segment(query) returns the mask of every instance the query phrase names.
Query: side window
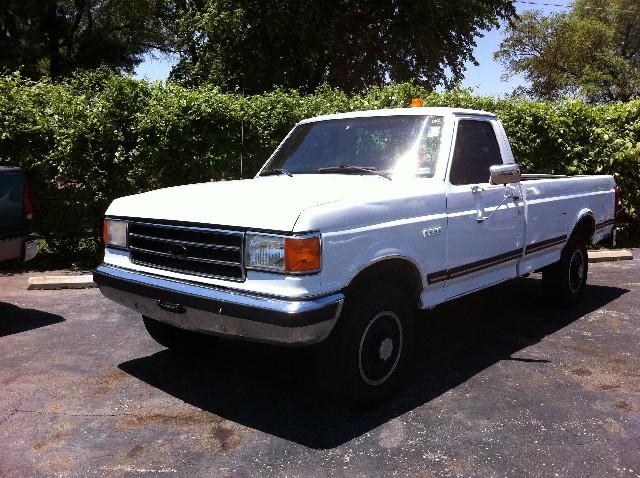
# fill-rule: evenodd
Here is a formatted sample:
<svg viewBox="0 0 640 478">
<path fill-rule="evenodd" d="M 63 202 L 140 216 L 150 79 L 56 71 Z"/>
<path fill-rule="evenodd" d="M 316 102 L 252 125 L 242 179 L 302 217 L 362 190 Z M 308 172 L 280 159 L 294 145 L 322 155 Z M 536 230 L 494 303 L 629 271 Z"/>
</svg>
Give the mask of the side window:
<svg viewBox="0 0 640 478">
<path fill-rule="evenodd" d="M 450 173 L 450 184 L 457 185 L 472 184 L 489 182 L 490 173 L 489 168 L 493 165 L 502 164 L 499 146 L 492 125 L 488 121 L 462 120 L 458 124 L 458 129 Z"/>
</svg>

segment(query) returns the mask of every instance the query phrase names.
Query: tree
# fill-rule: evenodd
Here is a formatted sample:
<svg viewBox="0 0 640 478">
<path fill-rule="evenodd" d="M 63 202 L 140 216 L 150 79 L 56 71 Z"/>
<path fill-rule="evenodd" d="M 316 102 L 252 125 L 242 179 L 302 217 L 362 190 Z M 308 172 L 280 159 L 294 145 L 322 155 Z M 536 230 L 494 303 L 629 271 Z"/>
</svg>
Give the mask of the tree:
<svg viewBox="0 0 640 478">
<path fill-rule="evenodd" d="M 249 93 L 267 91 L 277 86 L 298 88 L 310 92 L 325 82 L 352 92 L 387 82 L 415 80 L 419 84 L 433 88 L 441 83 L 450 88 L 463 78 L 465 60 L 475 62 L 473 55 L 474 40 L 483 30 L 498 26 L 498 21 L 514 14 L 511 0 L 369 0 L 177 0 L 172 18 L 174 45 L 179 54 L 179 61 L 172 73 L 173 78 L 186 84 L 216 84 L 227 90 L 242 89 Z"/>
<path fill-rule="evenodd" d="M 570 12 L 545 16 L 536 11 L 526 12 L 508 27 L 506 35 L 494 57 L 506 67 L 508 77 L 522 73 L 532 85 L 524 91 L 534 97 L 545 99 L 556 99 L 563 96 L 581 97 L 590 102 L 611 101 L 626 101 L 640 97 L 640 6 L 636 0 L 577 0 Z"/>
<path fill-rule="evenodd" d="M 164 48 L 166 38 L 161 18 L 166 6 L 164 0 L 0 0 L 0 67 L 12 71 L 20 69 L 26 77 L 37 78 L 47 75 L 54 78 L 67 74 L 76 69 L 89 69 L 104 65 L 110 69 L 129 71 L 142 60 L 142 54 L 154 48 Z"/>
</svg>

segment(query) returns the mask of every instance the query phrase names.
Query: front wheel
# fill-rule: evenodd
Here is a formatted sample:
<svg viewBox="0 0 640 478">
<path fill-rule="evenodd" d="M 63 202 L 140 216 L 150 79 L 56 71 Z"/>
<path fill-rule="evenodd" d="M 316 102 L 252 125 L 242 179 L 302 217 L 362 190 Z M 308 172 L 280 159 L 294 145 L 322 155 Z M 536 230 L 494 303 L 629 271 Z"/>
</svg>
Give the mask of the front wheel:
<svg viewBox="0 0 640 478">
<path fill-rule="evenodd" d="M 355 406 L 369 406 L 383 401 L 397 389 L 408 367 L 412 353 L 414 336 L 414 305 L 406 294 L 399 287 L 392 285 L 380 285 L 365 291 L 356 291 L 349 296 L 339 323 L 329 339 L 325 351 L 324 375 L 331 380 L 334 393 L 339 400 Z"/>
<path fill-rule="evenodd" d="M 583 294 L 586 287 L 588 268 L 588 255 L 586 245 L 586 240 L 580 235 L 574 233 L 569 239 L 562 252 L 561 259 L 556 263 L 549 266 L 542 271 L 542 279 L 545 290 L 554 300 L 563 305 L 572 305 L 578 302 Z"/>
</svg>

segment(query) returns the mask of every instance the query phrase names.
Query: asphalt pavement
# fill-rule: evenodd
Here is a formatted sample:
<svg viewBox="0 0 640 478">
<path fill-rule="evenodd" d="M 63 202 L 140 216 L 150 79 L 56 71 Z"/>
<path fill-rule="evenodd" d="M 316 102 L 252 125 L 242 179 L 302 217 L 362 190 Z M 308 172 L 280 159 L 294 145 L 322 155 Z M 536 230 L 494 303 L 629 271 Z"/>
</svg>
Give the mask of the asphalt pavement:
<svg viewBox="0 0 640 478">
<path fill-rule="evenodd" d="M 0 477 L 72 476 L 283 476 L 556 477 L 640 477 L 640 260 L 622 262 L 590 264 L 589 285 L 583 301 L 573 309 L 558 309 L 545 300 L 538 275 L 513 281 L 420 314 L 414 367 L 402 391 L 385 405 L 368 411 L 353 411 L 322 400 L 311 373 L 311 353 L 304 349 L 290 349 L 230 341 L 212 341 L 209 353 L 181 357 L 159 346 L 146 334 L 140 316 L 104 299 L 97 289 L 49 291 L 26 290 L 28 274 L 0 275 Z"/>
</svg>

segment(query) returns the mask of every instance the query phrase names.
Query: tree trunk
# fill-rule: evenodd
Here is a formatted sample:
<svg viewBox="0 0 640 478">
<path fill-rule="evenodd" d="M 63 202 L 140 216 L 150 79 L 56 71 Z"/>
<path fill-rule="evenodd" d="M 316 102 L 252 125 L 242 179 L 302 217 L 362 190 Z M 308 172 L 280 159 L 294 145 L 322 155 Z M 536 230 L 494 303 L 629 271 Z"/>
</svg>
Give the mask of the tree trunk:
<svg viewBox="0 0 640 478">
<path fill-rule="evenodd" d="M 60 52 L 60 47 L 59 43 L 60 37 L 60 26 L 57 11 L 57 0 L 47 0 L 46 8 L 44 12 L 44 17 L 42 23 L 42 27 L 43 33 L 46 39 L 46 48 L 49 61 L 49 74 L 52 79 L 59 77 L 62 73 L 62 58 Z"/>
</svg>

